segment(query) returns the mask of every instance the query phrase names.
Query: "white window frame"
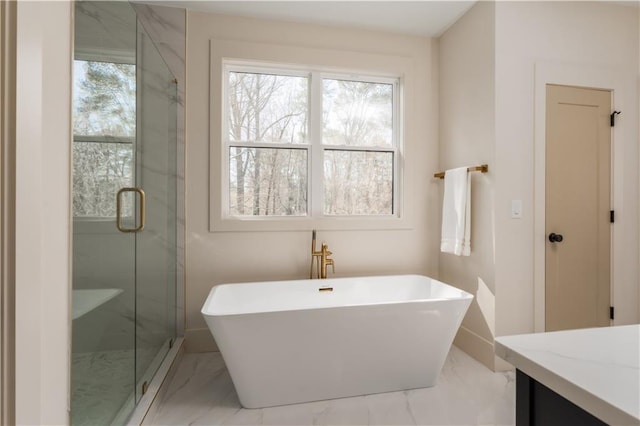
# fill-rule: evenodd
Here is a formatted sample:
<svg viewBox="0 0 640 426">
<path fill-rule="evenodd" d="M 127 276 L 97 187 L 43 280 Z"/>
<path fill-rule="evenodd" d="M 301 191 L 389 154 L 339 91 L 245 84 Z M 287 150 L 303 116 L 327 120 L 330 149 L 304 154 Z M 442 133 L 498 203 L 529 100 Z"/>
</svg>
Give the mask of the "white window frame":
<svg viewBox="0 0 640 426">
<path fill-rule="evenodd" d="M 399 107 L 401 86 L 399 77 L 388 77 L 372 76 L 364 74 L 334 73 L 313 72 L 312 74 L 318 77 L 314 81 L 320 94 L 316 98 L 315 110 L 320 112 L 317 122 L 317 134 L 313 134 L 317 140 L 317 144 L 321 150 L 318 167 L 320 174 L 313 182 L 315 192 L 320 195 L 312 199 L 312 204 L 316 200 L 318 205 L 314 206 L 313 215 L 325 218 L 358 218 L 362 219 L 395 218 L 399 218 L 399 207 L 398 196 L 401 191 L 398 184 L 400 176 L 399 172 L 401 159 L 400 155 L 402 143 L 400 128 L 402 120 Z M 393 86 L 392 113 L 392 147 L 334 145 L 324 144 L 322 140 L 321 116 L 323 111 L 322 84 L 323 79 L 330 79 L 359 82 L 389 84 Z M 324 215 L 324 175 L 322 174 L 324 161 L 324 152 L 331 150 L 353 152 L 357 151 L 364 152 L 380 152 L 393 153 L 393 164 L 392 213 L 375 215 Z"/>
<path fill-rule="evenodd" d="M 400 219 L 400 214 L 402 155 L 401 110 L 400 105 L 402 85 L 400 76 L 380 76 L 336 70 L 328 72 L 314 67 L 290 67 L 278 64 L 267 64 L 248 61 L 224 60 L 222 66 L 222 155 L 221 204 L 223 221 L 258 221 L 273 222 L 302 221 L 361 220 Z M 307 139 L 304 143 L 293 144 L 266 142 L 230 141 L 228 113 L 229 72 L 240 72 L 286 76 L 306 77 L 309 81 Z M 275 216 L 231 215 L 230 210 L 230 149 L 239 146 L 249 148 L 298 149 L 307 151 L 307 214 L 298 216 L 279 215 Z M 392 85 L 392 143 L 390 147 L 378 146 L 356 146 L 324 144 L 322 139 L 323 83 L 324 79 L 386 84 Z M 392 204 L 392 214 L 334 215 L 324 214 L 324 155 L 326 151 L 367 152 L 391 153 L 393 173 Z"/>
<path fill-rule="evenodd" d="M 208 232 L 260 232 L 307 231 L 314 229 L 325 231 L 344 231 L 373 230 L 378 231 L 415 229 L 417 220 L 425 220 L 416 216 L 415 208 L 417 200 L 426 197 L 422 193 L 425 183 L 412 178 L 422 174 L 418 169 L 425 163 L 418 155 L 423 151 L 421 146 L 428 141 L 415 139 L 419 135 L 424 134 L 424 123 L 428 118 L 418 116 L 416 110 L 433 108 L 421 93 L 433 84 L 418 72 L 422 64 L 411 55 L 367 51 L 342 49 L 338 47 L 323 48 L 291 43 L 271 43 L 255 40 L 220 38 L 209 39 L 209 70 L 208 81 L 198 81 L 197 85 L 208 86 L 209 107 L 207 111 L 193 110 L 191 116 L 192 134 L 192 138 L 208 134 L 209 150 L 208 159 L 192 159 L 186 176 L 191 180 L 189 186 L 208 185 L 208 200 L 194 200 L 200 207 L 191 209 L 194 220 L 208 220 Z M 396 209 L 394 216 L 363 216 L 314 218 L 310 216 L 275 218 L 268 220 L 244 219 L 224 219 L 223 214 L 223 192 L 229 190 L 221 184 L 226 178 L 224 132 L 223 94 L 224 64 L 228 61 L 262 64 L 268 66 L 287 64 L 285 68 L 298 70 L 312 68 L 329 74 L 333 72 L 380 77 L 399 77 L 398 108 L 400 112 L 397 127 L 399 135 L 396 190 L 394 194 Z M 429 131 L 428 137 L 436 137 Z"/>
<path fill-rule="evenodd" d="M 282 76 L 305 77 L 310 79 L 311 75 L 308 71 L 282 68 L 278 66 L 268 66 L 236 61 L 224 61 L 223 66 L 223 87 L 222 108 L 223 114 L 222 125 L 223 129 L 222 136 L 223 144 L 222 167 L 223 173 L 221 197 L 222 214 L 223 220 L 281 220 L 285 219 L 290 220 L 309 217 L 309 200 L 310 190 L 309 185 L 310 179 L 309 172 L 311 168 L 311 143 L 309 139 L 309 132 L 310 116 L 307 131 L 307 142 L 296 144 L 264 142 L 236 141 L 232 143 L 229 139 L 229 127 L 228 106 L 229 80 L 228 76 L 230 72 L 261 73 Z M 230 204 L 229 192 L 230 182 L 230 148 L 239 146 L 249 148 L 294 149 L 307 150 L 307 215 L 297 216 L 269 216 L 231 215 L 229 210 Z M 310 104 L 308 108 L 310 112 Z"/>
</svg>

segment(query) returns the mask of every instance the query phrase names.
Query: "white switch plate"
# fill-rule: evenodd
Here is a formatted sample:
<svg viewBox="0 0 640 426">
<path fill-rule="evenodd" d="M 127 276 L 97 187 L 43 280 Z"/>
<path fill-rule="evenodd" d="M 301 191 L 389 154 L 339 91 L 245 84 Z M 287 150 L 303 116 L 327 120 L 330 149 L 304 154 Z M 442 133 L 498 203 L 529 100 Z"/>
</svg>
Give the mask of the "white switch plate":
<svg viewBox="0 0 640 426">
<path fill-rule="evenodd" d="M 511 217 L 514 219 L 521 219 L 522 217 L 522 200 L 512 200 L 511 211 Z"/>
</svg>

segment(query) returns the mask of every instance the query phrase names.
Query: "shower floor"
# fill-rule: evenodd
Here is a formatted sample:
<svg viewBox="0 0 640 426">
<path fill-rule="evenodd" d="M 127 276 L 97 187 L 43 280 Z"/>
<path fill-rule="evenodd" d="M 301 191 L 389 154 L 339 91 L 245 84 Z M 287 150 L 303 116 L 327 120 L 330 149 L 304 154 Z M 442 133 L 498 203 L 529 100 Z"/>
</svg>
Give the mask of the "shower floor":
<svg viewBox="0 0 640 426">
<path fill-rule="evenodd" d="M 72 403 L 71 416 L 73 425 L 93 425 L 124 424 L 133 408 L 134 403 L 135 371 L 135 350 L 117 350 L 115 351 L 106 351 L 79 353 L 74 353 L 72 360 Z M 140 355 L 153 358 L 154 352 L 150 350 Z"/>
<path fill-rule="evenodd" d="M 120 350 L 116 351 L 89 352 L 85 353 L 74 353 L 72 360 L 72 403 L 71 416 L 73 425 L 104 425 L 111 424 L 121 410 L 129 400 L 133 401 L 133 395 L 135 380 L 134 372 L 135 354 L 134 350 Z"/>
</svg>

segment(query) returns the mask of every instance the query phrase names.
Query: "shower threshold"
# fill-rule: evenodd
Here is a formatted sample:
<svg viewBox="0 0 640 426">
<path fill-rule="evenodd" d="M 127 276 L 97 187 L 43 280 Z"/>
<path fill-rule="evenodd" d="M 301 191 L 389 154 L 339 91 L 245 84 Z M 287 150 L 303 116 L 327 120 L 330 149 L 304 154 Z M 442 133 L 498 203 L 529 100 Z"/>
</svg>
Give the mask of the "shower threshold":
<svg viewBox="0 0 640 426">
<path fill-rule="evenodd" d="M 142 425 L 147 416 L 152 417 L 154 412 L 162 398 L 163 392 L 166 388 L 163 388 L 163 384 L 168 384 L 175 371 L 179 360 L 183 353 L 182 346 L 184 342 L 184 337 L 177 337 L 172 348 L 170 348 L 149 384 L 147 391 L 142 397 L 135 409 L 125 424 L 132 426 Z"/>
</svg>

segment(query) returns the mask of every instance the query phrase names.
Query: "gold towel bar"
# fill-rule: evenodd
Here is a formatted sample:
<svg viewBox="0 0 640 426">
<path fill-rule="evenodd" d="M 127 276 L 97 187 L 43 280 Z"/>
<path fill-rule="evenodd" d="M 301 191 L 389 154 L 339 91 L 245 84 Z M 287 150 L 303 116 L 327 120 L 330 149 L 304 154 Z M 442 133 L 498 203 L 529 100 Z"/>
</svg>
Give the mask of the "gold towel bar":
<svg viewBox="0 0 640 426">
<path fill-rule="evenodd" d="M 479 166 L 470 167 L 466 170 L 469 172 L 475 171 L 479 171 L 482 173 L 487 173 L 488 171 L 488 164 L 484 164 Z M 437 178 L 444 179 L 445 173 L 446 172 L 440 172 L 435 174 L 434 173 L 434 178 Z"/>
</svg>

